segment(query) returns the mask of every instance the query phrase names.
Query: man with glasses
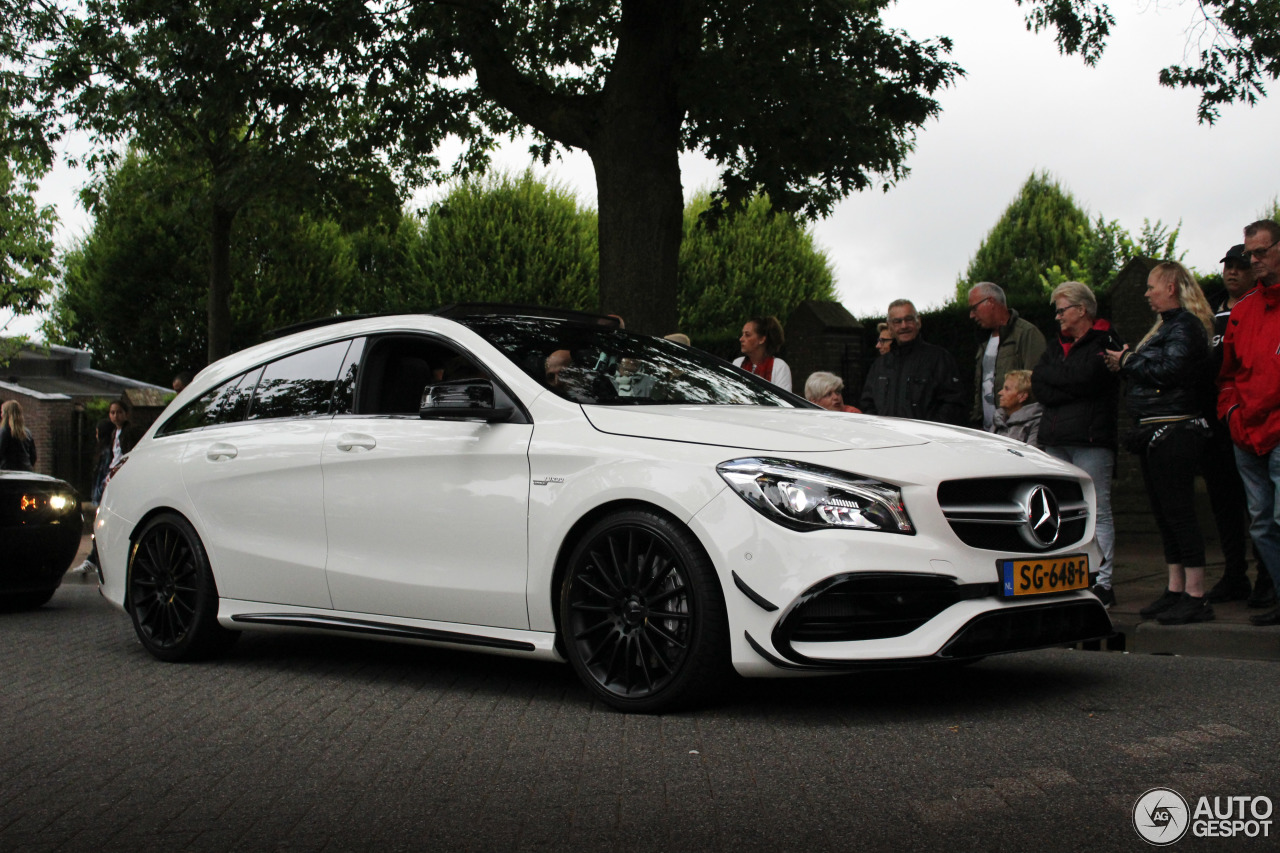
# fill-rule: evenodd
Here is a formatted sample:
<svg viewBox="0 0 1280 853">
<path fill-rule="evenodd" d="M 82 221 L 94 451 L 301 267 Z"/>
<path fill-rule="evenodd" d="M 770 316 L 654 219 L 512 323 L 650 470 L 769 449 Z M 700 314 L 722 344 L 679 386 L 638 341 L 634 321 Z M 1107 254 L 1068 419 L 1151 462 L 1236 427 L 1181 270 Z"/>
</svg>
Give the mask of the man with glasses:
<svg viewBox="0 0 1280 853">
<path fill-rule="evenodd" d="M 1201 456 L 1201 473 L 1205 482 L 1225 562 L 1223 576 L 1206 595 L 1212 604 L 1246 599 L 1251 608 L 1269 608 L 1276 604 L 1275 590 L 1271 578 L 1254 547 L 1258 580 L 1252 585 L 1247 575 L 1248 514 L 1245 492 L 1235 460 L 1232 441 L 1225 425 L 1216 415 L 1216 398 L 1209 402 L 1205 416 L 1213 430 Z M 1254 279 L 1251 264 L 1241 243 L 1230 248 L 1221 260 L 1224 291 L 1209 300 L 1214 312 L 1215 333 L 1211 343 L 1213 375 L 1217 375 L 1222 363 L 1222 342 L 1231 312 L 1237 302 L 1254 287 Z"/>
<path fill-rule="evenodd" d="M 1252 523 L 1250 532 L 1274 583 L 1280 580 L 1280 507 L 1275 497 L 1280 489 L 1280 223 L 1263 219 L 1244 228 L 1244 255 L 1249 257 L 1257 286 L 1237 302 L 1231 313 L 1223 340 L 1223 359 L 1219 378 L 1218 415 L 1225 421 L 1235 446 L 1235 458 L 1243 481 Z M 1280 606 L 1250 619 L 1254 625 L 1280 625 Z"/>
<path fill-rule="evenodd" d="M 956 362 L 947 350 L 919 338 L 921 323 L 915 307 L 908 299 L 898 299 L 889 305 L 887 321 L 893 340 L 888 353 L 876 359 L 869 371 L 859 404 L 863 413 L 925 420 L 958 425 L 963 422 L 966 407 Z"/>
<path fill-rule="evenodd" d="M 1034 326 L 1008 307 L 1003 289 L 991 282 L 980 282 L 971 288 L 967 297 L 969 314 L 981 328 L 989 332 L 988 338 L 978 347 L 974 377 L 974 400 L 970 416 L 971 424 L 993 432 L 997 392 L 1003 385 L 1005 374 L 1011 370 L 1031 369 L 1037 364 L 1046 347 L 1044 335 Z"/>
</svg>

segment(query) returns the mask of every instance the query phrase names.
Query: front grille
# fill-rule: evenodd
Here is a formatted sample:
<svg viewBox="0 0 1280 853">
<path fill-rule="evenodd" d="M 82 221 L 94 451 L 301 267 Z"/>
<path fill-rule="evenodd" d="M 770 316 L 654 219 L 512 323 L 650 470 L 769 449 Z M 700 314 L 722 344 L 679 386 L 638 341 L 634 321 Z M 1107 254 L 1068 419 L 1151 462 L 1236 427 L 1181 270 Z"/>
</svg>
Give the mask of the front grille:
<svg viewBox="0 0 1280 853">
<path fill-rule="evenodd" d="M 971 547 L 1007 553 L 1040 552 L 1073 546 L 1084 539 L 1090 507 L 1078 481 L 1065 478 L 985 478 L 942 482 L 938 489 L 939 504 L 952 529 L 963 542 Z M 1028 495 L 1038 486 L 1046 487 L 1056 500 L 1061 521 L 1055 540 L 1047 544 L 1031 535 L 1028 523 Z"/>
<path fill-rule="evenodd" d="M 949 577 L 918 574 L 863 574 L 834 577 L 810 589 L 780 622 L 774 633 L 775 647 L 781 649 L 794 642 L 835 642 L 899 637 L 909 633 L 958 601 L 998 594 L 998 584 L 959 585 Z"/>
<path fill-rule="evenodd" d="M 1097 600 L 1058 603 L 1028 607 L 1008 608 L 979 615 L 964 626 L 937 655 L 941 658 L 967 658 L 1067 644 L 1109 636 L 1113 628 L 1104 608 Z"/>
</svg>

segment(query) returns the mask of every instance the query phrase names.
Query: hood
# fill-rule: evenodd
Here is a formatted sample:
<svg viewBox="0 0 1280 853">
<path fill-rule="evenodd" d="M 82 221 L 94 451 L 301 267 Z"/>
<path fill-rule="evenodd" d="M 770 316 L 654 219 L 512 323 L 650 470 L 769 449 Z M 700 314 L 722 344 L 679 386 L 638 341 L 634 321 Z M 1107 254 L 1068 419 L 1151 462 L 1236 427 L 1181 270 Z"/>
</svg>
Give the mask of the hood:
<svg viewBox="0 0 1280 853">
<path fill-rule="evenodd" d="M 632 407 L 583 405 L 583 409 L 593 428 L 609 434 L 755 450 L 765 452 L 815 452 L 912 446 L 935 442 L 948 443 L 989 442 L 990 434 L 928 422 L 809 409 L 792 409 L 754 406 L 650 406 Z"/>
</svg>

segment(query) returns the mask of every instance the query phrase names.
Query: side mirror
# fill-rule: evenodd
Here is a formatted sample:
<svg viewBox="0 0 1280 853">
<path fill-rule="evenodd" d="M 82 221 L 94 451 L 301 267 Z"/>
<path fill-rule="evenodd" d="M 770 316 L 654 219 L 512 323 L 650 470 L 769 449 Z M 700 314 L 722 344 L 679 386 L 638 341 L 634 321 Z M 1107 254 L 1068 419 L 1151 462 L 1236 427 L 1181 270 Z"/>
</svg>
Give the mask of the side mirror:
<svg viewBox="0 0 1280 853">
<path fill-rule="evenodd" d="M 485 379 L 470 379 L 458 381 L 433 383 L 424 388 L 419 414 L 422 419 L 455 420 L 478 420 L 488 422 L 505 422 L 513 416 L 514 408 L 501 391 L 496 389 L 492 381 Z"/>
</svg>

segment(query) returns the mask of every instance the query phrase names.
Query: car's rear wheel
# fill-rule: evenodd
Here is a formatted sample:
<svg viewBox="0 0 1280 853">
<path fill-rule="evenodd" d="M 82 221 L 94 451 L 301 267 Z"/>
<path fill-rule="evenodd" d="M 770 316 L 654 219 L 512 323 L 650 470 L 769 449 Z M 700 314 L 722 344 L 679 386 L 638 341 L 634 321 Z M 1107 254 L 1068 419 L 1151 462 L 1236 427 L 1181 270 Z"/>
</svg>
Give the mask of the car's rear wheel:
<svg viewBox="0 0 1280 853">
<path fill-rule="evenodd" d="M 217 621 L 218 595 L 207 556 L 199 537 L 186 519 L 172 513 L 152 518 L 139 534 L 131 553 L 128 568 L 128 608 L 137 634 L 142 644 L 153 656 L 166 661 L 194 660 L 215 654 L 227 648 L 239 634 L 222 627 Z"/>
<path fill-rule="evenodd" d="M 609 705 L 624 711 L 652 713 L 672 710 L 696 702 L 714 692 L 728 670 L 729 650 L 727 619 L 722 593 L 709 560 L 689 530 L 661 515 L 645 510 L 630 510 L 611 515 L 593 525 L 573 550 L 560 591 L 560 628 L 567 657 L 588 688 Z"/>
</svg>

